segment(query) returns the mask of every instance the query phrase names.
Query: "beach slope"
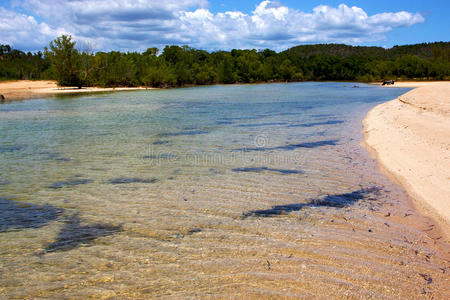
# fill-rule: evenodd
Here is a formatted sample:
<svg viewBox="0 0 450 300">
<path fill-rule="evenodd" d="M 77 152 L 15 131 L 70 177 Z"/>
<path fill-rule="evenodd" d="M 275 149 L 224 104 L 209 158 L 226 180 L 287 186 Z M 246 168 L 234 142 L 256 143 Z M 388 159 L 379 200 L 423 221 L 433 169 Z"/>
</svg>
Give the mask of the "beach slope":
<svg viewBox="0 0 450 300">
<path fill-rule="evenodd" d="M 419 210 L 438 219 L 445 234 L 449 236 L 450 226 L 450 82 L 416 82 L 395 84 L 399 87 L 417 87 L 394 100 L 378 105 L 368 113 L 364 121 L 365 146 L 376 156 L 382 168 L 386 172 L 405 188 L 415 201 L 415 204 Z"/>
</svg>

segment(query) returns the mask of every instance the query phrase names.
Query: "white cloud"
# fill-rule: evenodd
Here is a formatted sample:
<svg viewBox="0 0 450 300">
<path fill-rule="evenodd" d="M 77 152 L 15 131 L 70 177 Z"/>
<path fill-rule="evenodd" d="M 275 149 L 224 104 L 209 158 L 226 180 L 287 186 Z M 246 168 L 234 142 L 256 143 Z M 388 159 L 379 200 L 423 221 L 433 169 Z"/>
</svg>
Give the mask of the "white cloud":
<svg viewBox="0 0 450 300">
<path fill-rule="evenodd" d="M 46 22 L 38 22 L 34 17 L 7 10 L 0 6 L 0 14 L 2 17 L 2 22 L 0 22 L 0 44 L 8 44 L 17 49 L 33 50 L 34 49 L 42 49 L 42 45 L 48 44 L 48 42 L 56 36 L 65 33 L 63 29 L 50 27 Z"/>
<path fill-rule="evenodd" d="M 191 43 L 203 46 L 212 45 L 217 48 L 248 47 L 267 47 L 279 50 L 304 42 L 334 42 L 355 44 L 367 41 L 375 41 L 384 39 L 386 33 L 397 27 L 411 26 L 418 23 L 424 22 L 424 18 L 419 14 L 414 14 L 407 12 L 385 13 L 368 16 L 364 10 L 358 7 L 351 7 L 341 4 L 337 8 L 321 5 L 314 8 L 312 13 L 307 13 L 284 6 L 276 2 L 262 1 L 251 14 L 235 13 L 219 13 L 215 15 L 201 13 L 185 13 L 180 20 L 188 30 L 183 33 L 184 37 L 188 36 Z M 201 16 L 205 16 L 202 20 Z"/>
<path fill-rule="evenodd" d="M 411 26 L 415 24 L 424 22 L 425 20 L 422 15 L 418 13 L 412 14 L 408 12 L 403 11 L 396 13 L 381 13 L 373 16 L 369 18 L 369 23 L 377 25 L 393 27 L 398 27 Z"/>
<path fill-rule="evenodd" d="M 357 44 L 363 42 L 384 40 L 387 32 L 399 27 L 411 26 L 425 21 L 422 15 L 403 11 L 399 12 L 385 12 L 369 16 L 362 8 L 342 4 L 337 7 L 322 5 L 315 7 L 312 12 L 305 12 L 284 6 L 279 1 L 261 1 L 250 14 L 238 11 L 230 11 L 214 13 L 209 10 L 207 0 L 187 0 L 183 1 L 173 0 L 124 0 L 66 0 L 62 1 L 44 0 L 23 0 L 19 6 L 29 12 L 30 16 L 23 15 L 0 7 L 3 16 L 7 13 L 6 23 L 0 25 L 2 31 L 1 40 L 27 49 L 40 48 L 62 32 L 69 32 L 78 40 L 90 42 L 98 50 L 143 50 L 151 46 L 163 46 L 167 44 L 187 44 L 194 47 L 209 49 L 252 48 L 269 48 L 280 50 L 304 42 L 333 42 Z"/>
</svg>

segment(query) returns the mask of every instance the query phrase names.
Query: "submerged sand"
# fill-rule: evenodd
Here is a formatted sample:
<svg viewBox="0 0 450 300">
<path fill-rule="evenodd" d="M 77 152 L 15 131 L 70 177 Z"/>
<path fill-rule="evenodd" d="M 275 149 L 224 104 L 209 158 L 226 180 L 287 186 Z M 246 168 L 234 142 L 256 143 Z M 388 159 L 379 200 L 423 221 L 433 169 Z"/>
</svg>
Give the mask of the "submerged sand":
<svg viewBox="0 0 450 300">
<path fill-rule="evenodd" d="M 364 121 L 365 142 L 368 147 L 376 156 L 382 168 L 404 187 L 415 201 L 417 208 L 426 214 L 435 217 L 441 223 L 442 231 L 449 237 L 450 230 L 450 82 L 409 82 L 407 83 L 395 83 L 396 87 L 416 87 L 414 89 L 396 99 L 377 106 L 368 113 Z"/>
<path fill-rule="evenodd" d="M 52 206 L 35 205 L 25 211 L 40 215 L 41 208 L 65 210 L 64 216 L 41 227 L 9 230 L 0 234 L 0 270 L 8 270 L 8 276 L 0 276 L 0 298 L 216 298 L 266 298 L 415 299 L 420 298 L 450 299 L 448 248 L 441 247 L 442 241 L 434 232 L 433 222 L 412 209 L 403 189 L 375 170 L 377 164 L 359 144 L 360 117 L 352 116 L 340 137 L 350 142 L 328 147 L 282 151 L 246 152 L 244 160 L 232 159 L 219 146 L 227 144 L 226 138 L 234 137 L 232 127 L 211 135 L 189 136 L 183 141 L 181 136 L 166 137 L 171 144 L 158 146 L 162 153 L 174 153 L 172 149 L 181 149 L 174 161 L 136 159 L 149 151 L 132 145 L 143 136 L 123 135 L 99 135 L 83 130 L 82 138 L 74 140 L 59 157 L 56 146 L 48 146 L 56 155 L 54 161 L 35 161 L 36 168 L 28 168 L 20 175 L 24 183 L 33 182 L 26 191 L 20 183 L 15 190 L 8 187 L 8 194 L 21 196 L 26 203 L 48 203 Z M 224 160 L 206 163 L 182 152 L 196 147 L 193 141 L 202 149 L 219 149 Z M 261 162 L 270 169 L 303 170 L 304 174 L 281 175 L 276 172 L 244 172 L 231 170 L 254 164 L 259 167 Z M 4 110 L 0 118 L 8 118 L 20 126 L 32 119 L 33 115 L 23 115 L 23 110 L 16 114 Z M 83 174 L 74 180 L 88 179 L 94 182 L 56 189 L 45 187 L 52 185 L 71 184 L 64 180 L 71 174 Z M 126 181 L 125 174 L 131 181 L 156 176 L 159 180 L 152 183 L 109 184 L 111 177 Z M 58 124 L 54 118 L 60 114 L 65 119 L 70 112 L 65 111 L 43 111 L 40 118 Z M 22 199 L 4 198 L 3 205 L 16 212 L 22 212 L 15 203 Z M 268 135 L 277 143 L 285 142 L 291 130 Z M 336 197 L 352 203 L 343 207 L 332 204 Z M 92 113 L 77 109 L 78 119 L 84 120 Z M 285 208 L 280 214 L 270 215 L 274 207 Z M 323 138 L 334 137 L 336 131 L 329 129 Z M 147 136 L 145 144 L 161 139 Z M 169 124 L 172 115 L 161 112 Z M 135 122 L 152 116 L 144 113 Z M 99 118 L 109 118 L 113 116 L 100 114 Z M 60 139 L 60 134 L 49 138 Z M 105 133 L 96 128 L 95 133 Z"/>
<path fill-rule="evenodd" d="M 135 90 L 144 90 L 150 88 L 140 87 L 132 87 L 110 88 L 88 87 L 84 87 L 80 89 L 77 87 L 58 87 L 56 81 L 46 80 L 39 80 L 35 81 L 27 80 L 19 80 L 15 81 L 10 81 L 0 82 L 0 95 L 3 95 L 6 100 L 16 100 L 46 96 L 50 95 L 67 94 L 102 92 L 126 91 Z"/>
</svg>

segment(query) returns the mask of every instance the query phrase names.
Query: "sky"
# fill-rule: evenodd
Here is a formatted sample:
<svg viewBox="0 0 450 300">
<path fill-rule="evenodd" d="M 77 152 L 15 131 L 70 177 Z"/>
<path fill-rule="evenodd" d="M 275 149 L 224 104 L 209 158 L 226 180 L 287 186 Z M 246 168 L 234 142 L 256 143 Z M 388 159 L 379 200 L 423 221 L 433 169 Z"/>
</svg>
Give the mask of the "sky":
<svg viewBox="0 0 450 300">
<path fill-rule="evenodd" d="M 63 34 L 70 34 L 77 42 L 78 49 L 96 51 L 144 51 L 150 47 L 157 47 L 161 49 L 166 45 L 186 45 L 208 51 L 238 49 L 270 49 L 281 51 L 296 45 L 322 43 L 341 43 L 356 45 L 390 47 L 397 45 L 450 40 L 450 0 L 347 0 L 279 0 L 256 0 L 252 1 L 236 0 L 56 0 L 0 0 L 0 44 L 8 44 L 23 51 L 33 51 L 42 50 L 51 40 Z"/>
</svg>

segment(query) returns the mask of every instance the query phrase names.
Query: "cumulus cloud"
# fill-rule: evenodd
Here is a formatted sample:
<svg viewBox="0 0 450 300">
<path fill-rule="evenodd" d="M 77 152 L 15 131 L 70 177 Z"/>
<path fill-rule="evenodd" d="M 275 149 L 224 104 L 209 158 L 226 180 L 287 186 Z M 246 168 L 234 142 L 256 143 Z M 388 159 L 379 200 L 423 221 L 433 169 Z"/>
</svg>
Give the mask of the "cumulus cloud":
<svg viewBox="0 0 450 300">
<path fill-rule="evenodd" d="M 250 15 L 237 12 L 219 13 L 214 15 L 203 9 L 198 9 L 193 12 L 186 12 L 180 19 L 186 30 L 183 35 L 189 38 L 193 43 L 202 45 L 208 42 L 219 47 L 231 48 L 235 46 L 242 47 L 266 47 L 280 49 L 303 42 L 334 42 L 355 44 L 367 41 L 376 41 L 385 38 L 386 33 L 397 27 L 411 26 L 425 21 L 419 13 L 401 12 L 393 13 L 389 12 L 368 16 L 364 10 L 358 7 L 352 7 L 342 4 L 336 8 L 324 5 L 317 6 L 310 14 L 284 6 L 277 2 L 262 1 Z M 206 34 L 198 35 L 198 32 L 205 32 Z"/>
<path fill-rule="evenodd" d="M 77 40 L 88 42 L 98 50 L 143 50 L 151 46 L 161 47 L 167 44 L 187 44 L 194 47 L 209 49 L 256 48 L 269 48 L 280 50 L 304 42 L 334 42 L 356 44 L 363 42 L 383 40 L 387 32 L 399 27 L 411 26 L 426 21 L 421 14 L 403 11 L 399 12 L 385 12 L 369 16 L 362 8 L 342 4 L 337 7 L 322 5 L 315 7 L 312 12 L 305 12 L 285 6 L 277 1 L 261 1 L 251 13 L 232 11 L 214 13 L 209 10 L 207 0 L 187 0 L 183 1 L 173 0 L 158 1 L 152 0 L 63 0 L 59 1 L 47 0 L 23 0 L 18 5 L 30 15 L 20 14 L 0 7 L 3 16 L 6 14 L 12 18 L 5 18 L 7 24 L 1 24 L 0 29 L 5 33 L 1 37 L 2 41 L 28 48 L 42 46 L 62 32 L 71 33 Z"/>
<path fill-rule="evenodd" d="M 53 28 L 44 22 L 38 22 L 34 17 L 10 11 L 0 7 L 0 14 L 2 17 L 2 22 L 0 22 L 0 44 L 8 44 L 17 49 L 23 49 L 27 50 L 40 49 L 57 35 L 65 33 L 63 29 Z"/>
</svg>

